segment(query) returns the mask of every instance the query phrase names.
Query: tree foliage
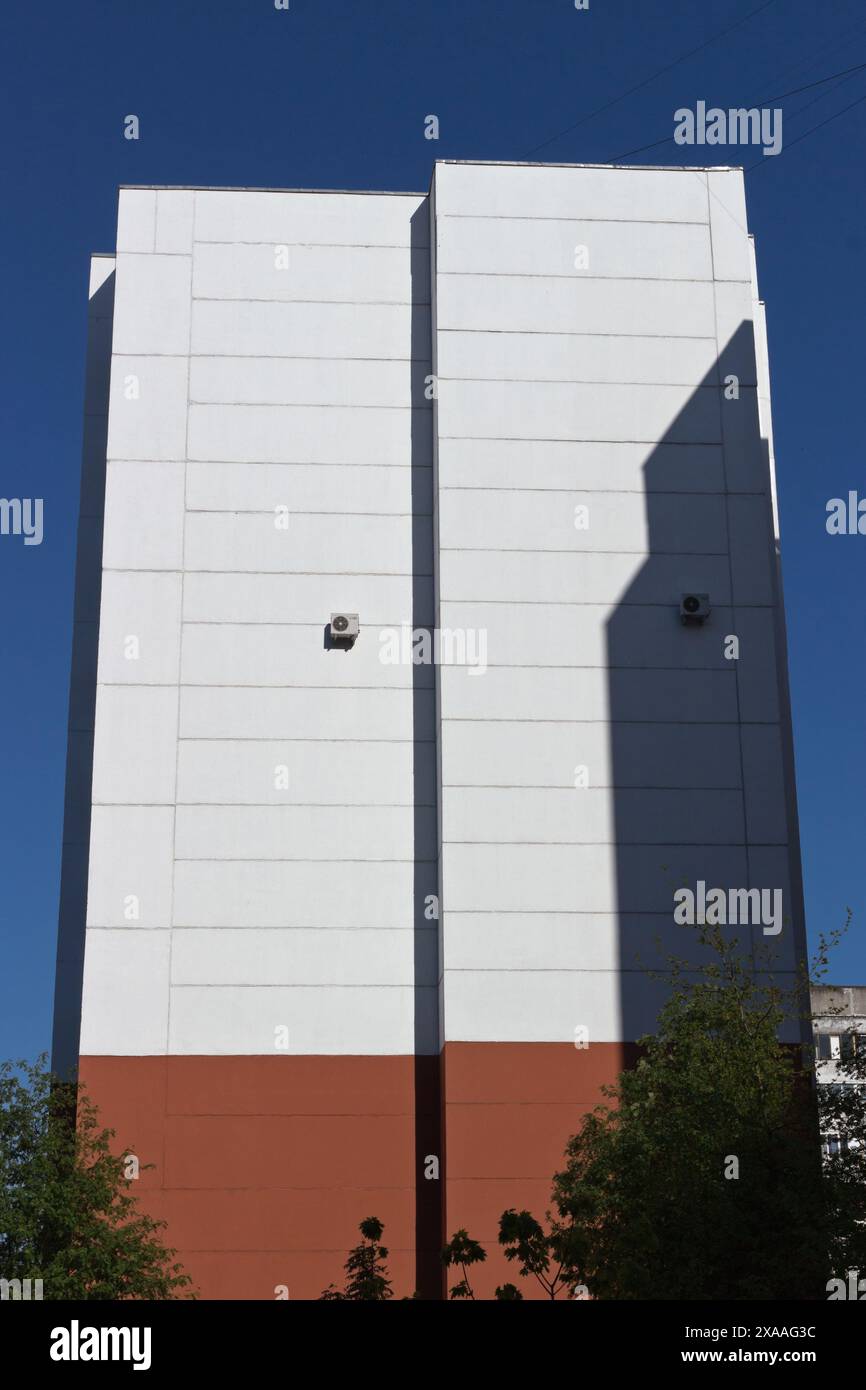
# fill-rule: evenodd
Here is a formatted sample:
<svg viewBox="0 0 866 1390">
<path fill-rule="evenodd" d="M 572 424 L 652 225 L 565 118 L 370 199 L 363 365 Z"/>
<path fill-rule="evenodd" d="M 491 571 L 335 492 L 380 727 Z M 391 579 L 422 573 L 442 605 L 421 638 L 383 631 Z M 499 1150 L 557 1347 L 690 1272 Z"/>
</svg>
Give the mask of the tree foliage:
<svg viewBox="0 0 866 1390">
<path fill-rule="evenodd" d="M 487 1255 L 482 1245 L 471 1237 L 464 1227 L 454 1233 L 451 1240 L 442 1249 L 442 1261 L 446 1268 L 457 1267 L 461 1272 L 461 1279 L 449 1289 L 449 1298 L 455 1300 L 474 1300 L 475 1296 L 469 1277 L 469 1266 L 486 1261 Z"/>
<path fill-rule="evenodd" d="M 512 1208 L 503 1213 L 500 1218 L 498 1241 L 503 1247 L 506 1260 L 517 1263 L 522 1278 L 534 1278 L 549 1299 L 555 1300 L 559 1294 L 568 1290 L 571 1282 L 568 1272 L 570 1249 L 569 1241 L 564 1242 L 560 1229 L 556 1227 L 548 1233 L 528 1210 L 518 1212 Z M 524 1297 L 514 1285 L 507 1284 L 496 1288 L 495 1297 L 500 1301 Z"/>
<path fill-rule="evenodd" d="M 364 1240 L 350 1251 L 345 1263 L 346 1283 L 344 1290 L 339 1290 L 332 1284 L 321 1294 L 321 1299 L 327 1301 L 385 1301 L 392 1297 L 391 1283 L 387 1276 L 387 1269 L 385 1265 L 389 1252 L 380 1242 L 384 1231 L 383 1223 L 375 1217 L 368 1217 L 358 1226 Z"/>
<path fill-rule="evenodd" d="M 172 1258 L 176 1252 L 164 1246 L 159 1235 L 166 1225 L 140 1212 L 126 1172 L 126 1157 L 110 1151 L 114 1132 L 101 1126 L 96 1108 L 81 1086 L 60 1081 L 46 1069 L 44 1057 L 35 1064 L 5 1062 L 0 1065 L 0 1278 L 43 1280 L 43 1298 L 53 1300 L 173 1299 L 192 1296 L 190 1279 Z"/>
<path fill-rule="evenodd" d="M 826 1299 L 827 1282 L 835 1272 L 866 1264 L 866 1146 L 822 1165 L 819 1134 L 836 1102 L 816 1098 L 814 1051 L 793 1041 L 804 1016 L 804 981 L 778 983 L 769 960 L 755 962 L 716 926 L 697 929 L 707 957 L 698 969 L 684 961 L 669 961 L 671 988 L 655 1033 L 640 1039 L 641 1059 L 605 1092 L 607 1101 L 587 1116 L 566 1147 L 566 1164 L 554 1179 L 555 1228 L 568 1274 L 588 1287 L 591 1297 L 607 1299 Z M 839 1119 L 848 1134 L 866 1139 L 866 1088 L 853 1088 Z M 786 1033 L 793 1045 L 779 1046 Z"/>
</svg>

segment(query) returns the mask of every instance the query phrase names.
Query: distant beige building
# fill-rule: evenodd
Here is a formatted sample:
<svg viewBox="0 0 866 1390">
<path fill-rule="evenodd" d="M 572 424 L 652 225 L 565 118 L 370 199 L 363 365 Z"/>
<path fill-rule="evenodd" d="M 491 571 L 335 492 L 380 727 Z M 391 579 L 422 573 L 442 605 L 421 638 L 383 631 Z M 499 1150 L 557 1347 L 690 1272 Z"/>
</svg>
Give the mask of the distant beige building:
<svg viewBox="0 0 866 1390">
<path fill-rule="evenodd" d="M 845 1089 L 866 1084 L 853 1079 L 844 1069 L 844 1063 L 866 1050 L 866 986 L 812 986 L 811 992 L 817 1065 L 818 1085 Z M 822 1146 L 826 1154 L 835 1154 L 847 1147 L 847 1138 L 841 1134 L 822 1134 Z"/>
</svg>

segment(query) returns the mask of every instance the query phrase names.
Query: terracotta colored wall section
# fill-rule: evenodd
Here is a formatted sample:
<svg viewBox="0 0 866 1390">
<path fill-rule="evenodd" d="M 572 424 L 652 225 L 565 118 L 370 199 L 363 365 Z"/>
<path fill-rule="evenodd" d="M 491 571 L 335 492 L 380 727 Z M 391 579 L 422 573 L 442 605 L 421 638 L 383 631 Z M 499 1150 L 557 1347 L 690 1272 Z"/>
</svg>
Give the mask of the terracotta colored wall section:
<svg viewBox="0 0 866 1390">
<path fill-rule="evenodd" d="M 423 1155 L 434 1151 L 439 1115 L 438 1058 L 322 1056 L 182 1056 L 120 1057 L 82 1056 L 79 1073 L 105 1124 L 116 1130 L 116 1146 L 154 1167 L 141 1174 L 139 1196 L 141 1208 L 169 1223 L 165 1241 L 174 1247 L 203 1299 L 274 1299 L 276 1285 L 287 1285 L 290 1299 L 315 1299 L 330 1282 L 341 1283 L 346 1252 L 359 1240 L 358 1222 L 373 1214 L 383 1220 L 395 1297 L 418 1291 L 434 1299 L 440 1292 L 438 1184 L 423 1181 Z"/>
<path fill-rule="evenodd" d="M 477 1298 L 492 1299 L 496 1284 L 515 1282 L 526 1299 L 544 1297 L 534 1280 L 522 1280 L 504 1258 L 497 1240 L 499 1215 L 508 1208 L 529 1209 L 541 1222 L 550 1203 L 551 1177 L 561 1167 L 566 1142 L 579 1126 L 580 1116 L 602 1101 L 599 1089 L 635 1060 L 634 1044 L 597 1043 L 584 1050 L 563 1043 L 471 1043 L 447 1042 L 443 1055 L 443 1097 L 445 1165 L 445 1227 L 448 1237 L 461 1226 L 484 1245 L 489 1255 L 484 1265 L 472 1267 L 471 1282 Z"/>
<path fill-rule="evenodd" d="M 203 1299 L 274 1299 L 277 1285 L 287 1285 L 291 1299 L 315 1299 L 330 1282 L 341 1283 L 345 1254 L 358 1239 L 359 1220 L 374 1214 L 384 1222 L 395 1298 L 417 1291 L 427 1299 L 443 1296 L 439 1246 L 461 1226 L 486 1246 L 489 1260 L 471 1276 L 477 1297 L 491 1299 L 497 1283 L 516 1281 L 527 1299 L 541 1296 L 534 1283 L 518 1279 L 497 1246 L 498 1217 L 507 1207 L 528 1208 L 541 1220 L 550 1200 L 551 1179 L 582 1114 L 600 1102 L 599 1088 L 635 1059 L 633 1045 L 602 1042 L 583 1050 L 559 1043 L 448 1043 L 440 1059 L 431 1057 L 259 1056 L 81 1057 L 80 1075 L 105 1124 L 116 1131 L 116 1149 L 136 1153 L 143 1167 L 138 1194 L 142 1210 L 169 1223 L 166 1235 Z M 442 1182 L 424 1180 L 424 1159 L 429 1153 L 442 1156 Z"/>
</svg>

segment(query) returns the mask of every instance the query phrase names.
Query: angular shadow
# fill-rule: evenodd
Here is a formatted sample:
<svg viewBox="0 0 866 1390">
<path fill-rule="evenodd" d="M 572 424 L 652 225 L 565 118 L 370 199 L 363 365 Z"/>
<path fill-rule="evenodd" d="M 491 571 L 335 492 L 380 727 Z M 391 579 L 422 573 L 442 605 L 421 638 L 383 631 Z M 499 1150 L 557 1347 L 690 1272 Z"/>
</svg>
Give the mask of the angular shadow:
<svg viewBox="0 0 866 1390">
<path fill-rule="evenodd" d="M 666 991 L 665 980 L 650 981 L 645 970 L 660 968 L 668 952 L 697 964 L 703 954 L 692 929 L 674 925 L 674 891 L 681 887 L 783 889 L 782 934 L 765 937 L 762 922 L 726 927 L 754 966 L 757 952 L 769 947 L 775 971 L 791 972 L 806 955 L 805 931 L 779 559 L 773 519 L 769 443 L 761 435 L 758 413 L 758 380 L 753 324 L 745 320 L 648 456 L 643 472 L 647 556 L 620 597 L 606 627 L 613 851 L 615 860 L 621 1038 L 631 1041 L 653 1028 Z M 712 610 L 705 624 L 686 627 L 679 616 L 681 595 L 707 592 Z M 727 399 L 725 381 L 738 377 L 738 396 Z M 732 654 L 732 636 L 740 640 L 737 660 Z"/>
<path fill-rule="evenodd" d="M 113 270 L 89 299 L 82 467 L 76 563 L 58 935 L 52 1045 L 52 1069 L 59 1075 L 72 1078 L 77 1072 L 80 1029 L 86 914 L 102 560 L 102 545 L 107 443 L 108 399 L 112 347 L 115 275 Z"/>
</svg>

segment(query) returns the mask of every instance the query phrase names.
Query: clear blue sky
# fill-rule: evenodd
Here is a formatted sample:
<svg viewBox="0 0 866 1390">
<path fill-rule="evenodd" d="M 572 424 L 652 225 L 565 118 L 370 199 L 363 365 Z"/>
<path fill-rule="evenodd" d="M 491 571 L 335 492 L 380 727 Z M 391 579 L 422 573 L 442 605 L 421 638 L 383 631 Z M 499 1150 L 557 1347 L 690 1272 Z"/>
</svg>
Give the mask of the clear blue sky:
<svg viewBox="0 0 866 1390">
<path fill-rule="evenodd" d="M 584 14 L 568 0 L 294 0 L 288 12 L 276 12 L 272 0 L 8 1 L 1 19 L 6 54 L 0 89 L 3 171 L 2 497 L 44 497 L 44 542 L 25 549 L 20 538 L 1 537 L 0 796 L 0 1057 L 32 1055 L 49 1044 L 58 894 L 89 253 L 113 250 L 118 183 L 426 190 L 433 158 L 521 159 L 555 134 L 533 157 L 568 162 L 605 162 L 673 133 L 673 110 L 700 100 L 723 107 L 757 104 L 866 60 L 866 13 L 860 0 L 774 0 L 743 24 L 761 0 L 710 6 L 703 0 L 593 0 Z M 784 150 L 747 176 L 749 223 L 756 236 L 762 297 L 767 301 L 801 823 L 810 936 L 841 922 L 850 903 L 856 918 L 831 974 L 847 982 L 866 982 L 864 677 L 866 673 L 866 536 L 829 538 L 824 527 L 826 500 L 865 488 L 863 403 L 866 398 L 866 100 L 798 143 L 796 137 L 866 95 L 865 70 L 784 100 Z M 635 163 L 704 163 L 670 141 L 631 159 Z M 733 24 L 738 27 L 600 113 L 595 112 Z M 705 162 L 751 164 L 761 154 L 722 147 L 703 151 Z M 123 139 L 123 117 L 140 116 L 141 140 Z M 422 137 L 427 113 L 440 116 L 440 142 Z"/>
</svg>

